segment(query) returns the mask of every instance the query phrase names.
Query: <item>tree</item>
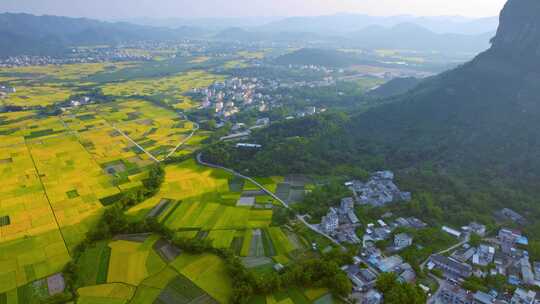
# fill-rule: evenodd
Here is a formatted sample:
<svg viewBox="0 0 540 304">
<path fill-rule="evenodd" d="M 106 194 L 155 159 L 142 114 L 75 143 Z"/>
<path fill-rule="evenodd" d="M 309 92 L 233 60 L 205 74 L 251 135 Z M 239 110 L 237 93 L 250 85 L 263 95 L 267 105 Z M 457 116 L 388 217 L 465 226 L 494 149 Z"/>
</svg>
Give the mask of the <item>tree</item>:
<svg viewBox="0 0 540 304">
<path fill-rule="evenodd" d="M 384 302 L 390 304 L 421 304 L 426 303 L 427 298 L 423 291 L 415 285 L 408 283 L 402 283 L 397 280 L 397 276 L 393 273 L 385 273 L 380 275 L 377 281 L 376 285 L 377 289 L 383 293 L 384 298 Z"/>
<path fill-rule="evenodd" d="M 482 241 L 482 237 L 475 233 L 471 233 L 469 243 L 472 246 L 476 247 L 480 245 Z"/>
</svg>

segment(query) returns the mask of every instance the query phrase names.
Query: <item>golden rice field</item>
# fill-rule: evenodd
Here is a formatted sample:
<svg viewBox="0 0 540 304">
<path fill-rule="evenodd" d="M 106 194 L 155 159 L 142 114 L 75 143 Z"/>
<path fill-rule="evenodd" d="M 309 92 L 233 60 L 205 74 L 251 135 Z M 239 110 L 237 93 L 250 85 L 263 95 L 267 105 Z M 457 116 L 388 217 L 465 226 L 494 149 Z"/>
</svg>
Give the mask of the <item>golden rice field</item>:
<svg viewBox="0 0 540 304">
<path fill-rule="evenodd" d="M 110 283 L 120 282 L 135 286 L 139 285 L 144 279 L 159 272 L 166 266 L 165 262 L 159 259 L 158 264 L 154 262 L 153 267 L 148 267 L 147 262 L 152 251 L 152 246 L 158 238 L 156 237 L 150 237 L 143 243 L 139 243 L 120 240 L 111 242 L 109 246 L 111 250 L 107 280 Z"/>
<path fill-rule="evenodd" d="M 67 130 L 58 117 L 38 117 L 35 112 L 26 111 L 26 112 L 0 113 L 0 147 L 5 147 L 17 144 L 24 144 L 25 142 L 39 140 L 60 135 L 64 133 Z"/>
<path fill-rule="evenodd" d="M 111 131 L 112 126 L 118 128 L 156 158 L 163 159 L 173 151 L 192 131 L 194 127 L 193 123 L 181 119 L 179 115 L 169 110 L 158 107 L 149 102 L 138 100 L 128 100 L 110 104 L 97 106 L 93 105 L 86 107 L 82 110 L 77 109 L 64 113 L 62 119 L 70 129 L 80 132 L 82 138 L 92 137 L 91 141 L 104 142 L 111 141 L 122 145 L 122 151 L 128 150 L 135 151 L 134 144 L 118 132 Z M 148 161 L 148 157 L 138 153 L 143 162 Z M 117 153 L 107 154 L 112 159 L 114 154 L 127 154 L 117 151 Z M 124 159 L 131 159 L 134 155 L 123 155 Z M 92 136 L 88 133 L 97 133 Z M 106 158 L 102 154 L 100 158 Z"/>
<path fill-rule="evenodd" d="M 182 292 L 182 297 L 192 297 L 197 298 L 202 297 L 222 303 L 228 303 L 232 292 L 232 285 L 224 263 L 219 257 L 211 254 L 203 254 L 195 255 L 183 253 L 170 262 L 163 259 L 154 248 L 155 243 L 160 239 L 156 236 L 150 236 L 140 242 L 118 240 L 109 242 L 108 245 L 111 250 L 110 257 L 106 271 L 107 275 L 107 283 L 81 287 L 76 291 L 80 297 L 77 303 L 152 303 L 160 296 L 174 297 L 175 293 L 170 294 L 169 286 L 173 285 L 176 292 Z M 80 265 L 83 269 L 95 267 L 86 263 Z"/>
<path fill-rule="evenodd" d="M 223 80 L 222 76 L 215 75 L 202 71 L 190 71 L 173 76 L 163 78 L 153 79 L 134 80 L 118 83 L 108 84 L 102 87 L 103 91 L 106 95 L 121 96 L 154 96 L 159 97 L 165 102 L 175 106 L 175 108 L 183 110 L 192 108 L 197 105 L 189 98 L 183 95 L 194 88 L 206 87 L 214 82 Z"/>
<path fill-rule="evenodd" d="M 7 148 L 0 149 L 0 175 L 4 184 L 0 188 L 0 216 L 9 216 L 10 225 L 0 227 L 0 294 L 35 280 L 60 271 L 70 259 L 69 254 L 58 226 L 55 220 L 55 216 L 49 204 L 26 146 Z"/>
<path fill-rule="evenodd" d="M 71 90 L 60 85 L 50 84 L 38 84 L 34 85 L 17 85 L 16 87 L 17 91 L 8 95 L 8 97 L 2 100 L 3 105 L 22 106 L 46 106 L 65 101 L 71 96 L 72 92 Z"/>
<path fill-rule="evenodd" d="M 156 196 L 130 209 L 127 214 L 134 215 L 143 216 L 155 206 L 164 198 L 176 200 L 181 200 L 188 203 L 198 203 L 203 201 L 207 203 L 218 203 L 225 199 L 231 194 L 228 187 L 228 179 L 232 176 L 224 171 L 211 169 L 197 165 L 195 160 L 189 160 L 182 163 L 170 165 L 165 167 L 165 180 Z M 237 200 L 241 194 L 232 194 L 230 200 Z"/>
<path fill-rule="evenodd" d="M 0 69 L 0 73 L 11 74 L 15 73 L 20 74 L 24 74 L 26 78 L 29 73 L 33 78 L 52 77 L 59 80 L 73 81 L 74 80 L 81 80 L 86 77 L 101 72 L 119 70 L 137 65 L 135 63 L 127 62 L 119 62 L 117 63 L 99 63 L 77 64 L 53 65 L 17 67 Z M 9 80 L 14 80 L 21 79 L 18 77 L 5 77 L 8 78 L 12 78 Z"/>
<path fill-rule="evenodd" d="M 83 240 L 87 231 L 94 225 L 101 213 L 102 209 L 101 199 L 120 193 L 118 188 L 112 185 L 110 178 L 83 147 L 75 136 L 64 136 L 37 142 L 33 142 L 28 145 L 34 159 L 35 164 L 64 237 L 65 241 L 69 248 L 73 247 Z"/>
</svg>

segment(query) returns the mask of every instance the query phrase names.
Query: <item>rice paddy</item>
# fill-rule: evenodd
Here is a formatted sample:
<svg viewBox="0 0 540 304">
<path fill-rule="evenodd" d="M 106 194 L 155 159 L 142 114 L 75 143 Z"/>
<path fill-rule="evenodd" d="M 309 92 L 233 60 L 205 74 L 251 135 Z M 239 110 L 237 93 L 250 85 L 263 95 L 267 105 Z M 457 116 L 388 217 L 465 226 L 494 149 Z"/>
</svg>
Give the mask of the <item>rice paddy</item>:
<svg viewBox="0 0 540 304">
<path fill-rule="evenodd" d="M 149 79 L 133 80 L 124 82 L 104 85 L 102 89 L 105 94 L 115 96 L 140 96 L 155 97 L 173 106 L 178 109 L 184 110 L 192 108 L 196 105 L 189 97 L 183 95 L 192 89 L 197 88 L 207 87 L 215 81 L 224 80 L 221 76 L 214 75 L 203 71 L 191 71 L 179 74 L 173 76 L 155 79 Z"/>
<path fill-rule="evenodd" d="M 29 107 L 22 111 L 0 113 L 0 176 L 3 182 L 0 192 L 0 303 L 37 303 L 47 296 L 45 278 L 60 272 L 71 259 L 75 248 L 86 238 L 86 233 L 95 226 L 102 213 L 118 194 L 141 186 L 148 175 L 147 168 L 157 160 L 190 154 L 204 145 L 203 141 L 213 134 L 208 131 L 198 131 L 191 137 L 196 125 L 186 119 L 180 111 L 191 109 L 197 105 L 186 95 L 192 88 L 205 87 L 224 78 L 202 71 L 191 71 L 159 78 L 130 77 L 128 81 L 101 82 L 95 78 L 132 68 L 137 63 L 116 63 L 31 67 L 0 70 L 0 81 L 16 88 L 16 92 L 1 100 L 0 105 Z M 228 172 L 199 166 L 194 159 L 165 166 L 165 180 L 157 195 L 128 210 L 129 219 L 140 220 L 148 216 L 160 202 L 166 201 L 153 215 L 158 221 L 174 231 L 176 237 L 208 239 L 215 248 L 231 249 L 240 256 L 264 258 L 268 261 L 286 264 L 293 259 L 292 254 L 298 247 L 291 241 L 287 231 L 271 226 L 274 200 L 252 184 L 239 182 Z M 123 239 L 101 241 L 90 246 L 78 257 L 77 303 L 228 303 L 233 288 L 223 260 L 211 254 L 191 255 L 183 253 L 168 256 L 157 248 L 158 236 L 150 236 L 140 242 Z M 43 113 L 42 108 L 66 101 L 73 95 L 88 93 L 91 88 L 99 88 L 112 99 L 102 103 L 62 109 L 59 115 Z M 274 193 L 284 178 L 273 177 L 258 180 Z M 240 199 L 254 197 L 254 203 L 244 206 L 236 204 Z M 205 63 L 212 58 L 193 58 L 192 63 Z M 258 54 L 244 53 L 243 58 L 258 58 Z"/>
<path fill-rule="evenodd" d="M 78 261 L 82 273 L 91 274 L 92 279 L 83 278 L 77 291 L 80 298 L 77 303 L 189 303 L 197 298 L 202 303 L 228 303 L 232 290 L 230 279 L 227 274 L 224 262 L 217 256 L 209 254 L 192 255 L 182 253 L 170 263 L 162 259 L 156 251 L 155 245 L 159 238 L 151 235 L 139 242 L 123 240 L 117 240 L 98 244 L 85 253 Z M 97 259 L 108 248 L 110 252 L 110 257 L 107 261 L 105 269 L 100 267 L 99 273 L 104 272 L 107 282 L 95 281 L 95 266 L 88 262 L 88 258 L 92 257 Z"/>
</svg>

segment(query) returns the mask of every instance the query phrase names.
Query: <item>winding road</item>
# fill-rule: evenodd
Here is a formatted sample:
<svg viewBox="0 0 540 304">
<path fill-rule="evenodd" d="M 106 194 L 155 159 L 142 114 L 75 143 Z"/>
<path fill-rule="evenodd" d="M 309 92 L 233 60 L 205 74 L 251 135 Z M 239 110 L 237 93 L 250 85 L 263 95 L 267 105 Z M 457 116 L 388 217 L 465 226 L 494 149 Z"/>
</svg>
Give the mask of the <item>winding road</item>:
<svg viewBox="0 0 540 304">
<path fill-rule="evenodd" d="M 212 168 L 219 169 L 223 170 L 252 183 L 261 189 L 265 193 L 282 204 L 286 209 L 292 210 L 290 206 L 287 203 L 254 179 L 237 172 L 234 170 L 219 165 L 213 164 L 206 162 L 202 159 L 202 153 L 198 153 L 196 157 L 197 161 L 200 165 Z M 296 218 L 309 228 L 311 230 L 321 235 L 340 247 L 344 248 L 342 245 L 330 236 L 315 227 L 307 222 L 302 215 L 297 214 Z"/>
</svg>

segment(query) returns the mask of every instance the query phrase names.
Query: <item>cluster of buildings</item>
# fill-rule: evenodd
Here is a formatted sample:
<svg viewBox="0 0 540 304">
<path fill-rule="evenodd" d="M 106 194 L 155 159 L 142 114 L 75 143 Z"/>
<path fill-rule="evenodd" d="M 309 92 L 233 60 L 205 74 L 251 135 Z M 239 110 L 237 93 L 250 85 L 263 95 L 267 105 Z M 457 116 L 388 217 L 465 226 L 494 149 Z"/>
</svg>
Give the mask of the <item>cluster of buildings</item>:
<svg viewBox="0 0 540 304">
<path fill-rule="evenodd" d="M 53 65 L 76 64 L 112 62 L 135 61 L 147 61 L 152 60 L 152 56 L 139 52 L 121 48 L 96 48 L 94 49 L 75 49 L 67 56 L 58 58 L 47 56 L 30 56 L 24 55 L 8 57 L 4 59 L 0 59 L 0 68 L 11 67 L 38 66 Z"/>
<path fill-rule="evenodd" d="M 434 299 L 432 303 L 448 304 L 535 304 L 539 302 L 536 298 L 537 292 L 520 288 L 516 289 L 514 293 L 509 295 L 500 295 L 494 291 L 487 293 L 480 291 L 475 292 L 475 293 L 467 291 L 456 285 L 449 285 L 442 287 L 436 299 Z"/>
<path fill-rule="evenodd" d="M 352 197 L 342 198 L 339 208 L 331 207 L 326 215 L 323 217 L 320 225 L 320 229 L 327 234 L 335 238 L 339 242 L 357 244 L 361 242 L 356 233 L 356 230 L 361 224 L 354 211 L 355 202 Z"/>
<path fill-rule="evenodd" d="M 394 174 L 390 171 L 380 171 L 372 174 L 368 181 L 366 183 L 356 180 L 345 183 L 353 193 L 355 198 L 360 204 L 369 205 L 376 207 L 380 207 L 398 201 L 410 201 L 412 197 L 410 192 L 401 192 L 394 182 Z"/>
<path fill-rule="evenodd" d="M 314 87 L 327 86 L 332 84 L 333 80 L 326 78 L 320 81 L 281 81 L 273 79 L 269 79 L 253 77 L 236 77 L 220 82 L 216 82 L 205 88 L 193 88 L 190 93 L 200 100 L 200 109 L 212 109 L 217 118 L 227 119 L 244 109 L 255 110 L 261 112 L 265 112 L 276 107 L 281 107 L 282 100 L 292 97 L 284 95 L 282 88 L 309 87 Z M 296 116 L 301 117 L 318 113 L 316 107 L 309 107 L 304 111 L 299 111 Z"/>
<path fill-rule="evenodd" d="M 357 301 L 357 303 L 365 303 L 376 304 L 384 302 L 383 296 L 380 292 L 376 290 L 376 284 L 378 277 L 381 273 L 394 273 L 400 282 L 409 283 L 415 283 L 417 278 L 416 274 L 411 265 L 407 263 L 398 255 L 386 256 L 377 248 L 373 244 L 369 244 L 364 246 L 361 252 L 361 257 L 354 257 L 355 263 L 351 265 L 344 266 L 343 269 L 347 274 L 353 285 L 353 296 Z"/>
<path fill-rule="evenodd" d="M 382 219 L 378 219 L 377 224 L 371 223 L 367 224 L 367 228 L 363 237 L 363 242 L 364 246 L 370 242 L 375 242 L 388 240 L 391 236 L 395 229 L 402 227 L 405 228 L 412 228 L 419 229 L 423 228 L 427 225 L 414 217 L 410 220 L 415 222 L 415 226 L 411 226 L 408 219 L 402 218 L 398 218 L 397 220 L 389 224 L 388 224 Z M 394 236 L 393 244 L 391 248 L 388 249 L 391 251 L 398 251 L 404 249 L 412 244 L 412 237 L 405 233 L 401 233 Z"/>
<path fill-rule="evenodd" d="M 540 263 L 531 264 L 528 252 L 522 249 L 528 244 L 528 240 L 520 231 L 504 228 L 499 230 L 496 238 L 489 238 L 477 246 L 472 246 L 466 243 L 447 255 L 433 254 L 426 265 L 429 270 L 437 269 L 448 280 L 453 283 L 439 292 L 437 301 L 444 304 L 479 303 L 536 303 L 534 292 L 525 290 L 530 286 L 540 286 Z M 502 274 L 506 279 L 507 283 L 518 288 L 512 297 L 505 295 L 498 295 L 494 290 L 488 294 L 480 292 L 474 294 L 459 287 L 460 283 L 473 276 L 481 278 Z M 481 236 L 485 236 L 485 226 L 472 222 L 469 226 L 462 228 L 463 234 L 470 233 L 475 233 Z"/>
<path fill-rule="evenodd" d="M 204 109 L 212 108 L 215 112 L 217 117 L 227 118 L 239 112 L 241 108 L 257 108 L 260 112 L 264 112 L 268 110 L 270 105 L 274 102 L 274 97 L 262 93 L 267 84 L 263 81 L 257 78 L 234 78 L 221 82 L 216 82 L 206 88 L 201 89 L 197 88 L 192 90 L 192 93 L 200 95 L 201 101 L 200 107 Z"/>
<path fill-rule="evenodd" d="M 504 208 L 494 213 L 496 218 L 503 222 L 510 221 L 522 226 L 526 225 L 527 223 L 526 219 L 522 215 L 511 209 L 507 208 Z"/>
</svg>

